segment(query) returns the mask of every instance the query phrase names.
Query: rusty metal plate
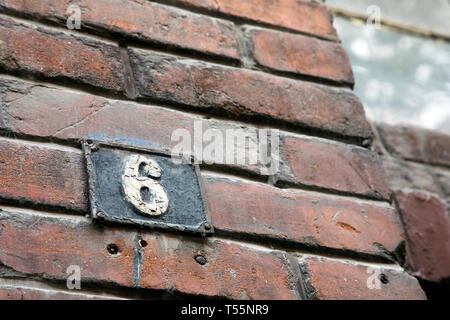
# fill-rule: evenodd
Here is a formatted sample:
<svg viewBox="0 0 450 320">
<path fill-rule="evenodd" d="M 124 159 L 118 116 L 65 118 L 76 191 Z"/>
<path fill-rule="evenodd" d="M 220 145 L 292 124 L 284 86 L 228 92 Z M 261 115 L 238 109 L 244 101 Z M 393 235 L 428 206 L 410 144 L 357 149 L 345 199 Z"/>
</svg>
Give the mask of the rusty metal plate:
<svg viewBox="0 0 450 320">
<path fill-rule="evenodd" d="M 198 233 L 202 235 L 209 235 L 213 233 L 213 229 L 204 196 L 203 187 L 198 165 L 194 164 L 194 159 L 187 160 L 178 158 L 176 163 L 168 151 L 153 149 L 150 143 L 123 138 L 100 136 L 87 136 L 81 141 L 86 160 L 89 184 L 89 196 L 91 207 L 91 214 L 94 219 L 112 223 L 129 224 L 179 232 Z"/>
</svg>

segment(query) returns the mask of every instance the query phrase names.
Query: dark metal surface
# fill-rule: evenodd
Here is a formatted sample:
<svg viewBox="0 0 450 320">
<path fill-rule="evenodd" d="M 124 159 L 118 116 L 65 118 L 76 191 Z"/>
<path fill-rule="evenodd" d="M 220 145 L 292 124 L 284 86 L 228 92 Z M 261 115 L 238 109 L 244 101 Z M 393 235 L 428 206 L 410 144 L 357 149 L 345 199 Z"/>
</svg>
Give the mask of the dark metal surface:
<svg viewBox="0 0 450 320">
<path fill-rule="evenodd" d="M 175 164 L 167 150 L 153 150 L 151 144 L 143 141 L 121 138 L 101 136 L 89 136 L 82 140 L 82 144 L 86 160 L 89 183 L 89 196 L 91 207 L 91 214 L 94 219 L 123 224 L 129 224 L 167 230 L 195 233 L 203 235 L 210 235 L 214 232 L 204 195 L 202 182 L 198 166 L 194 164 L 193 157 L 189 161 L 183 160 L 182 164 Z M 158 180 L 159 184 L 163 186 L 169 200 L 169 205 L 166 212 L 158 216 L 149 216 L 142 212 L 125 199 L 122 184 L 122 176 L 124 172 L 124 165 L 128 157 L 137 154 L 147 156 L 156 161 L 160 167 L 162 172 L 161 176 Z"/>
</svg>

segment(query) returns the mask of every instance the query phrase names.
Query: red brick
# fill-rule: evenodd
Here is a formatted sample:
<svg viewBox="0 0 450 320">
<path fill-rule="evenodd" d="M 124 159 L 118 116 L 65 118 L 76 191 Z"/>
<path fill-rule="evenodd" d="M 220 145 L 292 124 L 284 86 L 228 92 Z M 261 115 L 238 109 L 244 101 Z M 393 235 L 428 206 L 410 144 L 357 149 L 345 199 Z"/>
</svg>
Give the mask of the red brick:
<svg viewBox="0 0 450 320">
<path fill-rule="evenodd" d="M 185 128 L 191 132 L 195 117 L 190 115 L 157 107 L 108 99 L 84 93 L 64 90 L 50 86 L 41 85 L 5 78 L 0 78 L 0 101 L 2 105 L 0 112 L 0 128 L 14 133 L 44 137 L 52 137 L 67 140 L 77 140 L 87 135 L 101 133 L 112 136 L 118 136 L 139 139 L 150 140 L 155 144 L 167 148 L 171 146 L 171 133 L 177 128 Z"/>
<path fill-rule="evenodd" d="M 406 159 L 438 165 L 450 166 L 450 136 L 445 134 L 416 127 L 409 127 L 391 126 L 383 124 L 377 126 L 382 140 L 389 151 Z"/>
<path fill-rule="evenodd" d="M 450 213 L 444 203 L 435 195 L 422 191 L 399 191 L 394 194 L 399 207 L 407 236 L 406 257 L 407 268 L 415 275 L 425 280 L 437 282 L 444 279 L 450 279 Z"/>
<path fill-rule="evenodd" d="M 0 288 L 0 300 L 23 300 L 22 296 L 22 290 L 14 288 L 10 288 L 4 289 L 5 288 Z"/>
<path fill-rule="evenodd" d="M 221 130 L 225 134 L 225 129 L 232 129 L 249 130 L 236 124 L 212 119 L 207 120 L 202 117 L 154 106 L 106 99 L 88 94 L 25 82 L 0 77 L 0 102 L 2 106 L 0 110 L 0 128 L 13 134 L 30 135 L 48 138 L 55 138 L 76 141 L 82 137 L 100 132 L 107 135 L 125 137 L 150 141 L 154 147 L 159 147 L 170 150 L 178 141 L 171 141 L 172 133 L 177 129 L 184 128 L 194 136 L 194 121 L 200 121 L 204 132 L 210 128 Z M 228 164 L 223 160 L 218 163 L 233 168 L 245 169 L 260 175 L 261 164 Z"/>
<path fill-rule="evenodd" d="M 149 244 L 149 250 L 144 252 L 142 271 L 140 279 L 140 286 L 164 289 L 171 289 L 176 288 L 181 291 L 193 294 L 202 294 L 212 296 L 225 296 L 236 299 L 298 299 L 297 293 L 291 290 L 292 286 L 288 268 L 288 262 L 284 254 L 271 251 L 260 251 L 243 246 L 237 243 L 229 243 L 225 241 L 213 240 L 204 244 L 185 241 L 176 237 L 170 237 L 155 239 L 155 237 L 143 237 Z M 208 261 L 204 266 L 200 266 L 194 259 L 199 252 Z"/>
<path fill-rule="evenodd" d="M 393 252 L 404 239 L 402 227 L 395 211 L 387 205 L 377 205 L 300 191 L 292 191 L 272 187 L 267 185 L 234 180 L 225 179 L 215 176 L 205 175 L 205 188 L 214 225 L 216 229 L 234 233 L 240 233 L 299 243 L 313 247 L 322 247 L 378 255 L 385 255 L 386 251 Z"/>
<path fill-rule="evenodd" d="M 370 149 L 378 154 L 378 155 L 383 156 L 386 154 L 385 151 L 385 149 L 380 140 L 379 134 L 375 124 L 372 122 L 370 122 L 370 124 L 372 131 L 373 139 L 370 146 Z"/>
<path fill-rule="evenodd" d="M 318 130 L 331 132 L 350 137 L 367 138 L 371 136 L 370 126 L 366 120 L 362 104 L 354 94 L 348 91 L 274 76 L 255 71 L 226 67 L 194 61 L 137 49 L 130 49 L 131 64 L 135 74 L 139 96 L 145 98 L 150 98 L 218 112 L 225 112 L 233 117 L 248 116 L 256 116 L 274 119 L 290 123 L 299 127 L 308 127 Z"/>
<path fill-rule="evenodd" d="M 124 72 L 118 47 L 107 43 L 84 37 L 76 36 L 18 22 L 10 18 L 0 17 L 0 67 L 13 72 L 30 72 L 38 75 L 56 79 L 69 79 L 76 82 L 115 91 L 122 91 L 124 86 Z"/>
<path fill-rule="evenodd" d="M 134 238 L 133 234 L 113 229 L 103 229 L 95 226 L 85 218 L 64 218 L 48 217 L 21 212 L 17 213 L 2 211 L 0 215 L 0 224 L 1 228 L 0 237 L 0 262 L 6 266 L 18 272 L 31 275 L 36 274 L 48 279 L 67 280 L 67 268 L 72 265 L 79 265 L 81 273 L 81 281 L 90 279 L 127 286 L 134 286 L 133 280 Z M 114 243 L 119 246 L 120 254 L 112 255 L 106 249 L 109 243 Z"/>
<path fill-rule="evenodd" d="M 20 201 L 30 201 L 41 204 L 64 207 L 71 210 L 84 211 L 88 210 L 88 200 L 86 190 L 86 179 L 82 152 L 69 152 L 22 142 L 0 139 L 0 197 L 4 199 L 12 199 Z"/>
<path fill-rule="evenodd" d="M 356 202 L 335 197 L 318 196 L 302 192 L 290 192 L 263 185 L 212 180 L 206 183 L 207 198 L 210 204 L 214 223 L 218 228 L 228 231 L 268 237 L 311 245 L 356 251 L 371 254 L 383 254 L 387 251 L 393 252 L 404 237 L 394 210 L 388 207 Z M 4 156 L 1 160 L 0 198 L 22 200 L 30 203 L 51 205 L 84 212 L 88 211 L 85 170 L 82 155 L 77 152 L 53 149 L 44 145 L 36 145 L 10 140 L 0 140 L 0 147 Z M 374 230 L 373 225 L 381 226 Z"/>
<path fill-rule="evenodd" d="M 12 10 L 21 14 L 28 14 L 52 21 L 56 20 L 65 25 L 69 14 L 65 11 L 73 3 L 82 8 L 81 23 L 82 21 L 81 31 L 86 28 L 121 34 L 134 39 L 199 51 L 204 53 L 239 59 L 238 45 L 233 32 L 233 23 L 223 20 L 195 14 L 182 10 L 142 0 L 82 0 L 75 2 L 68 0 L 43 0 L 37 2 L 33 0 L 0 0 L 0 8 Z"/>
<path fill-rule="evenodd" d="M 309 186 L 331 189 L 382 199 L 389 199 L 390 195 L 390 191 L 381 162 L 377 154 L 369 150 L 360 147 L 338 143 L 325 142 L 324 140 L 292 137 L 287 136 L 284 145 L 286 152 L 283 156 L 286 163 L 282 171 L 280 179 Z"/>
<path fill-rule="evenodd" d="M 123 136 L 136 139 L 151 140 L 153 144 L 166 148 L 173 146 L 171 139 L 172 132 L 178 128 L 184 128 L 193 134 L 193 121 L 202 120 L 204 130 L 210 128 L 221 129 L 233 129 L 242 127 L 218 120 L 206 120 L 201 117 L 151 106 L 105 99 L 87 94 L 63 90 L 5 78 L 0 78 L 0 83 L 4 89 L 0 89 L 0 97 L 3 107 L 0 111 L 3 119 L 0 123 L 0 128 L 17 133 L 45 137 L 55 137 L 61 139 L 78 139 L 84 136 L 100 132 L 113 136 Z M 344 164 L 348 169 L 345 173 L 313 169 L 320 156 L 308 158 L 306 154 L 295 155 L 299 152 L 296 145 L 297 139 L 287 138 L 286 148 L 289 152 L 293 148 L 293 153 L 288 160 L 292 161 L 291 166 L 297 170 L 299 162 L 303 168 L 306 164 L 316 175 L 315 180 L 301 175 L 293 177 L 289 166 L 279 179 L 298 182 L 308 185 L 326 187 L 342 191 L 371 195 L 365 182 L 380 181 L 382 176 L 374 171 L 376 167 L 369 151 L 365 149 L 337 144 L 331 144 L 322 139 L 308 140 L 298 140 L 306 144 L 312 144 L 311 150 L 323 150 L 320 157 L 329 156 L 340 157 L 347 160 Z M 361 170 L 358 175 L 350 165 L 366 161 L 366 157 L 370 160 L 366 170 Z M 382 183 L 374 184 L 375 189 L 386 197 L 386 191 L 382 187 Z M 259 174 L 258 166 L 240 166 Z M 327 181 L 334 175 L 336 181 L 342 180 L 347 183 L 334 184 Z M 361 183 L 361 179 L 366 176 L 370 177 Z M 374 175 L 378 175 L 378 179 L 373 179 Z M 334 148 L 331 153 L 328 148 Z M 116 118 L 122 119 L 119 123 Z M 354 149 L 359 152 L 350 151 Z"/>
<path fill-rule="evenodd" d="M 432 171 L 434 176 L 435 176 L 442 191 L 442 194 L 447 203 L 447 205 L 450 211 L 450 170 L 443 170 L 445 169 L 440 170 L 435 168 L 432 168 L 435 169 Z"/>
<path fill-rule="evenodd" d="M 202 121 L 204 133 L 208 128 L 223 130 L 230 129 L 250 129 L 214 119 L 206 120 L 198 116 L 153 106 L 106 99 L 82 93 L 78 93 L 6 78 L 0 78 L 0 100 L 3 106 L 0 110 L 0 128 L 9 132 L 40 137 L 76 140 L 91 134 L 101 133 L 112 136 L 119 136 L 150 141 L 154 146 L 169 149 L 176 144 L 170 140 L 172 133 L 179 128 L 187 129 L 193 137 L 194 121 Z M 383 188 L 382 179 L 383 175 L 379 173 L 374 156 L 368 150 L 341 144 L 331 144 L 322 139 L 307 139 L 287 138 L 286 144 L 281 146 L 281 152 L 288 154 L 285 166 L 281 167 L 280 180 L 317 187 L 328 188 L 340 191 L 377 197 L 388 198 L 388 189 Z M 259 175 L 262 164 L 228 164 L 224 161 L 216 163 L 231 168 L 245 169 Z M 337 163 L 347 171 L 333 170 L 325 160 L 329 157 L 337 158 L 331 163 Z M 282 151 L 285 146 L 287 151 Z M 317 168 L 319 162 L 321 168 Z"/>
<path fill-rule="evenodd" d="M 151 141 L 154 146 L 169 149 L 175 144 L 171 140 L 172 131 L 183 127 L 193 135 L 193 121 L 202 120 L 204 130 L 211 128 L 222 130 L 239 128 L 246 129 L 233 124 L 217 120 L 206 120 L 198 116 L 153 106 L 106 99 L 86 94 L 0 77 L 0 100 L 2 104 L 0 111 L 0 128 L 14 134 L 29 135 L 50 138 L 76 140 L 91 134 L 102 133 L 112 136 L 118 136 Z M 316 187 L 328 188 L 339 191 L 384 198 L 388 198 L 388 192 L 382 183 L 382 176 L 379 172 L 374 156 L 366 149 L 330 143 L 323 139 L 302 139 L 287 137 L 285 145 L 281 145 L 281 153 L 287 153 L 285 165 L 281 167 L 280 180 Z M 226 164 L 224 160 L 220 165 L 225 165 L 229 168 L 239 168 L 260 174 L 260 165 L 236 165 Z M 331 164 L 337 163 L 347 171 L 333 170 L 326 161 L 328 157 L 336 158 Z M 320 170 L 316 167 L 321 164 Z"/>
<path fill-rule="evenodd" d="M 282 27 L 328 39 L 337 40 L 337 35 L 332 25 L 332 16 L 326 6 L 316 1 L 306 0 L 248 0 L 244 1 L 238 0 L 172 0 L 185 5 L 190 5 L 216 12 L 261 23 Z"/>
<path fill-rule="evenodd" d="M 0 300 L 109 300 L 112 298 L 102 296 L 82 294 L 74 292 L 72 293 L 53 290 L 46 290 L 37 288 L 17 287 L 0 287 Z"/>
<path fill-rule="evenodd" d="M 248 35 L 253 45 L 253 55 L 257 63 L 263 66 L 279 71 L 294 73 L 321 78 L 347 84 L 353 86 L 354 79 L 349 59 L 342 45 L 337 43 L 311 38 L 306 36 L 262 29 L 249 28 Z"/>
<path fill-rule="evenodd" d="M 17 214 L 4 211 L 0 213 L 0 262 L 6 266 L 24 274 L 36 274 L 48 279 L 65 279 L 67 266 L 78 264 L 81 268 L 81 282 L 94 280 L 126 286 L 157 289 L 162 289 L 190 294 L 228 298 L 273 299 L 295 299 L 299 297 L 292 276 L 287 258 L 283 253 L 271 250 L 254 248 L 223 240 L 180 237 L 176 235 L 166 235 L 153 232 L 139 233 L 148 245 L 142 249 L 138 243 L 138 234 L 132 231 L 114 228 L 100 228 L 84 218 L 61 219 L 61 218 L 24 213 Z M 112 255 L 105 249 L 110 242 L 119 246 L 119 254 Z M 195 257 L 200 254 L 206 258 L 207 263 L 203 265 L 196 262 Z"/>
<path fill-rule="evenodd" d="M 389 267 L 383 267 L 376 265 L 363 265 L 349 262 L 333 260 L 327 258 L 311 257 L 303 257 L 300 261 L 300 266 L 302 270 L 303 279 L 306 283 L 305 289 L 308 297 L 313 299 L 336 300 L 426 300 L 426 297 L 417 280 L 400 269 L 399 270 Z M 384 275 L 388 283 L 379 282 L 379 290 L 376 286 L 369 290 L 368 281 L 370 285 L 376 284 L 368 278 L 376 274 Z"/>
<path fill-rule="evenodd" d="M 435 180 L 428 167 L 424 165 L 390 157 L 391 158 L 385 157 L 382 160 L 389 184 L 392 190 L 411 189 L 425 190 L 434 193 L 439 194 L 440 190 Z"/>
</svg>

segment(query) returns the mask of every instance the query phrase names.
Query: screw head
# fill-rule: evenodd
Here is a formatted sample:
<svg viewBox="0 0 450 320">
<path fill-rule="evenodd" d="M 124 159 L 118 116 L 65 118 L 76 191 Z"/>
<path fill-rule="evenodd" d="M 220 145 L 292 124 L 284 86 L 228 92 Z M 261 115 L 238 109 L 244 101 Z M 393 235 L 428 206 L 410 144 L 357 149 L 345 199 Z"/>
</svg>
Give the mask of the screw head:
<svg viewBox="0 0 450 320">
<path fill-rule="evenodd" d="M 204 226 L 205 230 L 211 230 L 211 225 L 209 223 L 205 223 Z"/>
</svg>

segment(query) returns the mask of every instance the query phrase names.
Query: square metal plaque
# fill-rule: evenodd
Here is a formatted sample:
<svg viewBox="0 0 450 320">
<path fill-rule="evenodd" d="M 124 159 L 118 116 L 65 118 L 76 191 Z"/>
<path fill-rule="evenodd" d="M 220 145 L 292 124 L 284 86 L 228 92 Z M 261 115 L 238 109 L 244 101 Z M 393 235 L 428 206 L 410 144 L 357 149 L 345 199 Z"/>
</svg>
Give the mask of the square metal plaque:
<svg viewBox="0 0 450 320">
<path fill-rule="evenodd" d="M 113 223 L 129 224 L 179 232 L 198 233 L 202 235 L 211 235 L 213 231 L 198 165 L 194 164 L 194 159 L 173 158 L 168 151 L 152 149 L 151 144 L 141 141 L 115 137 L 97 136 L 88 136 L 81 141 L 86 160 L 89 185 L 89 195 L 92 218 Z"/>
</svg>

